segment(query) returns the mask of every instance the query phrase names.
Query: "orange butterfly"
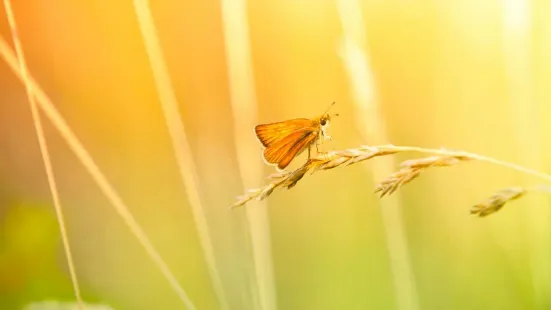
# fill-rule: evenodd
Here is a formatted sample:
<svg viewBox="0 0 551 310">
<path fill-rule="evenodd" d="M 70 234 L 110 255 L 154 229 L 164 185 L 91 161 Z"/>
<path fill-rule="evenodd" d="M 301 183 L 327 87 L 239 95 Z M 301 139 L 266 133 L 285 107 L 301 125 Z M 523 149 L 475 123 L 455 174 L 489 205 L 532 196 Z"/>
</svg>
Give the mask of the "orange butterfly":
<svg viewBox="0 0 551 310">
<path fill-rule="evenodd" d="M 318 140 L 331 139 L 326 131 L 330 121 L 331 116 L 327 113 L 330 108 L 335 102 L 333 102 L 329 107 L 324 114 L 313 119 L 300 118 L 279 122 L 259 125 L 255 126 L 255 132 L 257 137 L 265 149 L 263 152 L 263 158 L 267 164 L 276 165 L 278 170 L 282 170 L 286 168 L 292 160 L 306 149 L 308 149 L 308 159 L 310 159 L 310 152 L 312 144 L 316 143 L 316 150 L 318 145 Z M 338 114 L 333 115 L 338 116 Z"/>
</svg>

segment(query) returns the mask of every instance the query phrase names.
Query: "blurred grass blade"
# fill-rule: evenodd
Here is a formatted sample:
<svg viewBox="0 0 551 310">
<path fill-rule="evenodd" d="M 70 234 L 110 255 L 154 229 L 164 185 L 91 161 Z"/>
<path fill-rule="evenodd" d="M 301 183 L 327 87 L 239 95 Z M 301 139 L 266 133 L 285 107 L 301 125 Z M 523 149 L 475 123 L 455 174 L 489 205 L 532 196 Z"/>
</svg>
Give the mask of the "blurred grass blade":
<svg viewBox="0 0 551 310">
<path fill-rule="evenodd" d="M 98 304 L 94 304 L 84 303 L 80 304 L 68 302 L 52 301 L 43 301 L 39 302 L 35 302 L 31 303 L 25 305 L 22 310 L 115 310 L 115 309 L 106 305 Z"/>
<path fill-rule="evenodd" d="M 4 0 L 5 9 L 12 36 L 19 65 L 20 72 L 26 91 L 36 132 L 50 191 L 59 227 L 69 272 L 78 309 L 83 310 L 84 308 L 77 276 L 64 218 L 54 173 L 52 165 L 44 131 L 42 125 L 38 108 L 34 96 L 33 85 L 29 80 L 27 67 L 22 45 L 18 32 L 14 14 L 10 0 Z"/>
<path fill-rule="evenodd" d="M 543 170 L 542 148 L 540 134 L 542 127 L 539 121 L 538 102 L 535 101 L 534 90 L 532 55 L 532 29 L 531 2 L 524 0 L 507 0 L 502 2 L 503 8 L 503 34 L 505 67 L 507 80 L 507 87 L 510 112 L 513 138 L 512 143 L 516 146 L 517 154 L 522 164 L 529 164 L 538 170 Z M 541 207 L 535 208 L 528 208 L 525 213 L 530 236 L 529 240 L 531 261 L 531 276 L 537 304 L 541 307 L 549 307 L 549 293 L 551 289 L 551 269 L 549 264 L 551 260 L 550 227 L 551 212 L 548 200 L 540 195 L 531 195 L 525 198 L 527 204 Z M 529 180 L 524 174 L 522 178 L 523 184 Z"/>
<path fill-rule="evenodd" d="M 259 146 L 253 133 L 253 129 L 257 122 L 257 106 L 249 36 L 246 0 L 221 0 L 226 57 L 228 69 L 236 147 L 240 173 L 244 188 L 248 188 L 257 184 L 262 180 L 262 171 L 263 163 L 259 154 Z M 270 231 L 267 206 L 266 202 L 253 202 L 246 210 L 249 221 L 255 270 L 260 304 L 260 309 L 267 310 L 276 310 L 276 294 L 271 249 Z"/>
<path fill-rule="evenodd" d="M 337 5 L 342 26 L 344 38 L 341 52 L 345 68 L 348 73 L 355 104 L 356 125 L 366 141 L 377 144 L 382 143 L 388 143 L 388 138 L 386 132 L 386 125 L 380 112 L 375 92 L 375 84 L 372 77 L 367 50 L 365 27 L 362 16 L 362 8 L 359 0 L 337 0 Z M 408 246 L 402 221 L 400 196 L 396 194 L 380 202 L 383 207 L 381 209 L 389 253 L 396 296 L 397 310 L 414 310 L 419 309 L 419 303 L 414 275 L 411 265 Z M 368 166 L 375 182 L 392 174 L 394 170 L 395 164 L 393 157 L 382 158 L 376 165 Z"/>
<path fill-rule="evenodd" d="M 122 199 L 107 179 L 83 145 L 78 139 L 51 101 L 34 79 L 31 74 L 27 71 L 28 81 L 31 83 L 34 96 L 37 100 L 38 105 L 49 119 L 93 179 L 114 208 L 128 226 L 132 234 L 135 236 L 167 280 L 176 294 L 177 294 L 188 309 L 195 309 L 193 304 L 166 263 L 159 254 Z M 18 69 L 17 58 L 9 45 L 3 37 L 0 37 L 0 53 L 6 62 L 17 77 L 23 81 L 23 77 Z"/>
<path fill-rule="evenodd" d="M 176 159 L 181 177 L 184 183 L 186 192 L 191 205 L 201 244 L 207 263 L 215 292 L 223 310 L 229 308 L 228 303 L 216 264 L 212 242 L 204 209 L 201 202 L 198 190 L 196 169 L 192 154 L 180 115 L 177 101 L 156 32 L 156 28 L 153 19 L 147 0 L 135 0 L 134 6 L 141 32 L 149 58 L 165 119 L 171 138 Z"/>
</svg>

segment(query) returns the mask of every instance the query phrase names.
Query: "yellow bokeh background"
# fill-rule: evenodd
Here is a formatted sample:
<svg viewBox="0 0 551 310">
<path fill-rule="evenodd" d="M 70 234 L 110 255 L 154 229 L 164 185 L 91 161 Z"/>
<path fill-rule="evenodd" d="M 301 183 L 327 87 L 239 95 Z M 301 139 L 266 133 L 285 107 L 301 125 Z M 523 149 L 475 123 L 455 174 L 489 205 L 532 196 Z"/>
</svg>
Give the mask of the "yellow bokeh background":
<svg viewBox="0 0 551 310">
<path fill-rule="evenodd" d="M 547 17 L 551 4 L 547 1 L 369 1 L 360 1 L 366 36 L 364 49 L 369 61 L 388 143 L 470 151 L 550 172 L 551 60 L 551 22 Z M 220 309 L 185 188 L 180 177 L 144 43 L 131 1 L 43 1 L 12 2 L 29 70 L 116 189 L 198 309 Z M 414 309 L 548 309 L 551 305 L 549 198 L 539 192 L 507 205 L 499 213 L 482 219 L 470 215 L 468 208 L 506 186 L 528 186 L 546 182 L 503 167 L 471 161 L 454 167 L 430 170 L 398 191 L 403 225 L 417 301 L 406 302 Z M 399 309 L 405 302 L 399 302 L 380 201 L 372 192 L 377 180 L 359 164 L 307 176 L 290 190 L 276 190 L 259 208 L 266 208 L 277 309 Z M 258 309 L 249 223 L 245 209 L 227 209 L 244 190 L 237 151 L 247 143 L 256 143 L 252 128 L 248 136 L 236 137 L 221 4 L 212 0 L 151 1 L 150 6 L 175 92 L 197 172 L 197 182 L 217 265 L 230 309 Z M 321 147 L 324 151 L 351 148 L 367 144 L 357 123 L 354 93 L 339 51 L 344 38 L 336 1 L 281 1 L 247 1 L 247 19 L 258 123 L 320 115 L 333 100 L 338 113 L 329 130 L 334 139 Z M 50 194 L 23 84 L 2 60 L 0 64 L 0 231 L 0 309 L 21 309 L 24 304 L 45 299 L 74 300 Z M 47 118 L 43 119 L 78 275 L 85 300 L 111 305 L 115 309 L 184 309 L 182 303 Z M 11 34 L 3 8 L 0 12 L 0 35 L 11 43 Z M 527 9 L 509 24 L 505 21 L 507 5 Z M 406 153 L 394 155 L 396 162 L 426 155 Z M 274 172 L 272 167 L 263 166 L 262 177 Z M 291 164 L 295 168 L 305 160 L 304 154 Z M 260 159 L 260 145 L 251 156 Z"/>
</svg>

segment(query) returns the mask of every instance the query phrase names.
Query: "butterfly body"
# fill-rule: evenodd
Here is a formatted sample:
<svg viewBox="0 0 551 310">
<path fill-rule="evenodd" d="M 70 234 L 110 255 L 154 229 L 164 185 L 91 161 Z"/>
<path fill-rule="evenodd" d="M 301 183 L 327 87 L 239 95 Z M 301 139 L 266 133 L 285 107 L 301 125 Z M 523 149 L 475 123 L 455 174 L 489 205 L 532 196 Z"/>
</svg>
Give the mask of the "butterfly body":
<svg viewBox="0 0 551 310">
<path fill-rule="evenodd" d="M 310 159 L 310 150 L 312 145 L 324 139 L 331 139 L 326 132 L 330 119 L 330 115 L 326 113 L 314 119 L 300 118 L 279 122 L 259 125 L 255 126 L 255 133 L 264 148 L 263 153 L 263 158 L 266 163 L 272 165 L 276 165 L 278 170 L 282 170 L 286 168 L 295 157 L 299 155 L 307 149 Z"/>
</svg>

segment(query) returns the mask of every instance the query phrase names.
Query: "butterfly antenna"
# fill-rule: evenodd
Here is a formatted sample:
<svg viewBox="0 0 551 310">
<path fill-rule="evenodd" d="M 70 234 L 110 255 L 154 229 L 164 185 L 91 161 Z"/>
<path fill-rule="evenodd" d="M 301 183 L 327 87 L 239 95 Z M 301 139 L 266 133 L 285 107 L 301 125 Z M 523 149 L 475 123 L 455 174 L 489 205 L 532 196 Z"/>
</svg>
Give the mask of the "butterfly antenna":
<svg viewBox="0 0 551 310">
<path fill-rule="evenodd" d="M 325 115 L 327 113 L 336 102 L 332 102 L 329 106 L 324 113 Z"/>
</svg>

